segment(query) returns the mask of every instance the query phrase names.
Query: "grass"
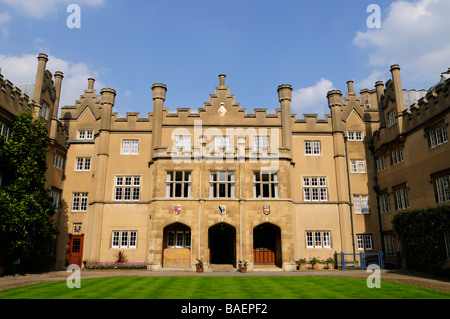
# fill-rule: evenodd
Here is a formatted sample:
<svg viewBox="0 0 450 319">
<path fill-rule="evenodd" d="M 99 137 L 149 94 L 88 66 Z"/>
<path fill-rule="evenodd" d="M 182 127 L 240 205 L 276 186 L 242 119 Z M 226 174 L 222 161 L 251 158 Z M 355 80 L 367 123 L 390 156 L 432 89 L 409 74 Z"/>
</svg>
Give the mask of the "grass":
<svg viewBox="0 0 450 319">
<path fill-rule="evenodd" d="M 0 299 L 450 299 L 450 293 L 437 290 L 385 281 L 381 281 L 381 288 L 368 289 L 365 279 L 321 277 L 204 277 L 124 277 L 81 279 L 81 289 L 68 289 L 66 281 L 50 282 L 6 290 L 0 292 Z"/>
</svg>

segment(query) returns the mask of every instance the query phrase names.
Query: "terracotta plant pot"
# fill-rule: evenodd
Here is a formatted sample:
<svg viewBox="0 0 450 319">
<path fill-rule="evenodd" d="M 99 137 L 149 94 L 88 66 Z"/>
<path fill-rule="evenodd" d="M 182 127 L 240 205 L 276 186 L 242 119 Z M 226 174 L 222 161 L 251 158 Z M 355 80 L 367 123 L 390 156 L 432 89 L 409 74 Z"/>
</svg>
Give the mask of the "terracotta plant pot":
<svg viewBox="0 0 450 319">
<path fill-rule="evenodd" d="M 197 272 L 199 273 L 203 273 L 203 267 L 197 267 Z"/>
<path fill-rule="evenodd" d="M 320 265 L 317 261 L 317 263 L 312 264 L 312 268 L 315 269 L 319 269 L 319 265 Z"/>
<path fill-rule="evenodd" d="M 327 263 L 327 269 L 334 269 L 334 264 L 332 263 Z"/>
</svg>

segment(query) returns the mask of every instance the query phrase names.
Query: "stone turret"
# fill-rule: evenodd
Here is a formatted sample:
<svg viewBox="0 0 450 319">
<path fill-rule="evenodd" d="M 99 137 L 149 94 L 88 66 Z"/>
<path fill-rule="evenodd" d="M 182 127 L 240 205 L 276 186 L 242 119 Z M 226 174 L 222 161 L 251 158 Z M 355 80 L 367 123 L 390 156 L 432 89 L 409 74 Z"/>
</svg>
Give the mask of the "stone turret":
<svg viewBox="0 0 450 319">
<path fill-rule="evenodd" d="M 149 158 L 153 159 L 154 151 L 157 148 L 161 146 L 162 123 L 164 102 L 165 101 L 167 88 L 165 84 L 160 83 L 156 83 L 152 85 L 153 111 L 152 136 L 152 140 L 151 157 Z"/>
<path fill-rule="evenodd" d="M 292 86 L 288 84 L 281 84 L 278 88 L 279 101 L 281 105 L 282 123 L 282 147 L 289 149 L 292 153 L 292 133 L 291 112 L 292 90 Z"/>
</svg>

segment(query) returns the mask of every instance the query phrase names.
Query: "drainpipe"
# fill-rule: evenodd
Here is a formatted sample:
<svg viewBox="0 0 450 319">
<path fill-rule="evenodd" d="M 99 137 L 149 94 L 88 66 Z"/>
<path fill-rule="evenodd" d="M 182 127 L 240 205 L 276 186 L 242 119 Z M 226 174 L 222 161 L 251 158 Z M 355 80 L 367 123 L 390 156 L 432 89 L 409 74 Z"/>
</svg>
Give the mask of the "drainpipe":
<svg viewBox="0 0 450 319">
<path fill-rule="evenodd" d="M 380 238 L 382 250 L 383 254 L 385 254 L 385 247 L 383 237 L 383 231 L 382 224 L 380 207 L 379 200 L 380 194 L 379 196 L 380 190 L 380 188 L 378 184 L 377 177 L 376 162 L 375 160 L 374 149 L 373 145 L 369 147 L 369 148 L 371 152 L 372 161 L 373 165 L 374 181 L 374 189 L 376 193 L 377 207 L 378 218 L 379 224 Z"/>
<path fill-rule="evenodd" d="M 345 152 L 346 160 L 346 166 L 348 183 L 348 187 L 349 203 L 350 211 L 351 231 L 352 240 L 353 254 L 353 260 L 356 261 L 355 252 L 355 240 L 354 235 L 353 216 L 353 208 L 351 196 L 350 177 L 349 169 L 348 156 L 347 141 L 347 137 L 344 132 L 344 135 Z"/>
</svg>

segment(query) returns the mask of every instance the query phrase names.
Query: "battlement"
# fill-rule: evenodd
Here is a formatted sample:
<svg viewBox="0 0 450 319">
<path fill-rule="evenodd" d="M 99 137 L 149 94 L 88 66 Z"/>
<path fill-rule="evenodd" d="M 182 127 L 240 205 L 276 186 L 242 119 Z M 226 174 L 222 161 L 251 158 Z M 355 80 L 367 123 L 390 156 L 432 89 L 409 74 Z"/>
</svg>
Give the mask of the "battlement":
<svg viewBox="0 0 450 319">
<path fill-rule="evenodd" d="M 4 76 L 0 74 L 0 105 L 10 113 L 13 115 L 18 115 L 22 113 L 27 109 L 31 109 L 32 99 L 17 86 L 13 86 L 15 85 L 7 79 L 4 79 Z"/>
<path fill-rule="evenodd" d="M 450 82 L 450 78 L 443 80 L 426 92 L 425 96 L 421 98 L 404 111 L 402 115 L 405 119 L 404 126 L 406 132 L 418 126 L 423 124 L 437 116 L 443 112 L 450 110 L 450 99 L 449 94 Z"/>
</svg>

